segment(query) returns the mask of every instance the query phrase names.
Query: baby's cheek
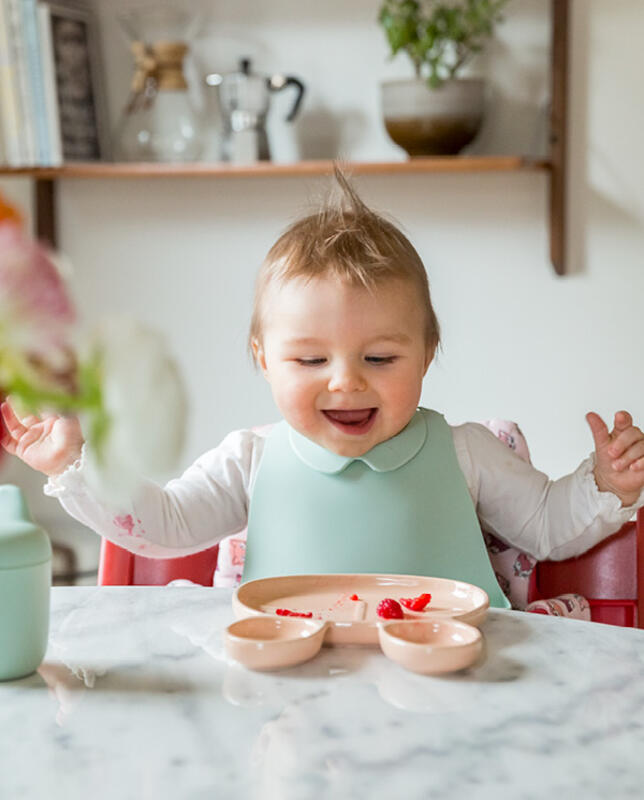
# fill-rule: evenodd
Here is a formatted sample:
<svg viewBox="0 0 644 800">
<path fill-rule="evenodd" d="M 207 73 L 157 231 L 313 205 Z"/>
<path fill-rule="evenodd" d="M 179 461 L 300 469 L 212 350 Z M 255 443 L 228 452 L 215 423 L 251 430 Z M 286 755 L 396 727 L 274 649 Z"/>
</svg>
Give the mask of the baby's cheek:
<svg viewBox="0 0 644 800">
<path fill-rule="evenodd" d="M 390 419 L 395 422 L 396 426 L 404 427 L 414 415 L 420 401 L 420 388 L 409 384 L 405 385 L 401 384 L 397 390 L 391 392 L 388 397 L 387 408 Z"/>
<path fill-rule="evenodd" d="M 290 386 L 282 386 L 278 395 L 275 399 L 282 414 L 291 424 L 299 430 L 310 427 L 313 419 L 315 406 L 313 397 L 301 388 L 291 384 Z"/>
<path fill-rule="evenodd" d="M 387 395 L 389 401 L 391 405 L 401 410 L 409 409 L 410 408 L 415 409 L 420 395 L 422 383 L 412 380 L 407 376 L 403 376 L 401 379 L 389 385 Z"/>
<path fill-rule="evenodd" d="M 301 401 L 299 402 L 294 402 L 287 411 L 294 427 L 301 431 L 308 431 L 312 429 L 315 419 L 315 412 L 312 406 Z"/>
</svg>

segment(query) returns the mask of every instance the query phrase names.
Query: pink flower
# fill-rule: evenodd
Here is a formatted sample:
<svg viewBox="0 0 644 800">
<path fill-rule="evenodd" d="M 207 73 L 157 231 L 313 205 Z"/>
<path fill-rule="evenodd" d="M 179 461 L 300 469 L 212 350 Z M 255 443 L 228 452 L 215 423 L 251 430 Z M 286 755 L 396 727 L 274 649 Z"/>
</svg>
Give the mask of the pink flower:
<svg viewBox="0 0 644 800">
<path fill-rule="evenodd" d="M 86 359 L 80 358 L 72 336 L 73 308 L 52 256 L 41 246 L 25 237 L 15 223 L 0 220 L 0 395 L 9 395 L 28 413 L 78 414 L 86 441 L 88 483 L 95 486 L 98 495 L 105 498 L 125 497 L 142 475 L 156 476 L 172 469 L 180 453 L 184 440 L 187 401 L 178 366 L 167 351 L 164 340 L 155 332 L 128 320 L 116 319 L 103 321 L 88 345 Z M 116 517 L 115 524 L 135 536 L 132 517 Z"/>
<path fill-rule="evenodd" d="M 51 361 L 61 351 L 69 347 L 69 328 L 74 319 L 74 311 L 59 273 L 50 256 L 42 246 L 27 239 L 16 225 L 10 222 L 0 223 L 0 349 Z"/>
</svg>

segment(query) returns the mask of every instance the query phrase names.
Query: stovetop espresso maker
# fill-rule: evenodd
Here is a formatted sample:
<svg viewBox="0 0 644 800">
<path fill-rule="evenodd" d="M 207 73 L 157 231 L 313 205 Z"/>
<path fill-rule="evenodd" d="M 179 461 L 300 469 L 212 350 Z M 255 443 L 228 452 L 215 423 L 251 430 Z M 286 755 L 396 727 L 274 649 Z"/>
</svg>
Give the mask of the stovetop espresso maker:
<svg viewBox="0 0 644 800">
<path fill-rule="evenodd" d="M 295 100 L 285 120 L 291 122 L 298 113 L 305 89 L 303 83 L 297 78 L 280 74 L 267 76 L 252 72 L 250 59 L 245 58 L 240 61 L 239 71 L 224 74 L 212 73 L 206 76 L 206 83 L 210 86 L 217 86 L 224 127 L 222 146 L 222 159 L 236 164 L 245 164 L 260 160 L 270 160 L 270 151 L 266 127 L 266 121 L 272 93 L 280 91 L 291 86 L 296 88 Z"/>
</svg>

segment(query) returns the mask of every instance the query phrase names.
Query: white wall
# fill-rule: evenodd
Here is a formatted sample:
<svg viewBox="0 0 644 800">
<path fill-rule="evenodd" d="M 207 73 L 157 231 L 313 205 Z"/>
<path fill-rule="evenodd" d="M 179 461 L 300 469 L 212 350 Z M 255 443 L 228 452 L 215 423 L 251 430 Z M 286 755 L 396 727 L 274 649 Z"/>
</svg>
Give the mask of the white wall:
<svg viewBox="0 0 644 800">
<path fill-rule="evenodd" d="M 642 304 L 644 296 L 644 159 L 641 146 L 644 117 L 639 76 L 643 70 L 644 5 L 638 0 L 576 0 L 573 14 L 572 137 L 572 276 L 556 278 L 548 260 L 546 176 L 539 174 L 360 177 L 356 182 L 366 201 L 392 215 L 403 225 L 425 261 L 444 335 L 443 351 L 427 377 L 422 402 L 444 411 L 451 422 L 499 416 L 520 421 L 537 465 L 555 477 L 571 470 L 592 447 L 583 414 L 592 408 L 608 417 L 623 406 L 644 422 L 644 390 Z M 59 184 L 60 244 L 75 266 L 73 289 L 85 320 L 119 309 L 164 329 L 184 369 L 192 405 L 184 465 L 232 429 L 276 418 L 269 392 L 246 358 L 245 341 L 253 279 L 262 257 L 281 229 L 324 187 L 313 179 L 268 179 L 124 181 L 69 181 Z M 258 69 L 298 73 L 309 86 L 308 109 L 298 130 L 318 152 L 335 135 L 345 157 L 401 158 L 400 151 L 388 142 L 379 121 L 377 85 L 381 78 L 405 73 L 404 61 L 388 63 L 381 32 L 374 22 L 377 0 L 315 2 L 220 0 L 205 23 L 197 49 L 200 69 L 232 69 L 237 55 L 254 55 Z M 519 153 L 535 147 L 534 132 L 547 83 L 548 8 L 547 0 L 515 0 L 485 66 L 494 78 L 493 115 L 475 150 Z M 111 3 L 97 3 L 104 25 L 109 100 L 113 119 L 127 89 L 129 74 L 126 46 L 112 20 Z M 28 485 L 30 499 L 42 515 L 54 514 L 54 505 L 39 496 L 39 481 L 12 465 L 1 476 Z M 298 135 L 289 138 L 277 120 L 272 128 L 277 156 L 288 160 L 298 153 Z M 24 194 L 24 183 L 13 181 L 9 191 Z"/>
</svg>

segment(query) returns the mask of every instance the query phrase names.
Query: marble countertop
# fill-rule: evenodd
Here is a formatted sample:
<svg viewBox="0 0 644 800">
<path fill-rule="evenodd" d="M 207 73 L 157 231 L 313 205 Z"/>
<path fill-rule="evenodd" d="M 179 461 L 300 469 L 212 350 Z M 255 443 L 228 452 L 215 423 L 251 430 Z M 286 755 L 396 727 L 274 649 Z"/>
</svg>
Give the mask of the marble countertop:
<svg viewBox="0 0 644 800">
<path fill-rule="evenodd" d="M 277 673 L 253 673 L 226 659 L 221 632 L 232 619 L 231 590 L 184 587 L 53 588 L 49 649 L 39 672 L 19 681 L 0 683 L 0 798 L 135 799 L 252 798 L 287 800 L 359 798 L 409 800 L 479 798 L 637 798 L 644 796 L 644 631 L 493 609 L 482 628 L 486 641 L 485 660 L 467 672 L 445 677 L 423 677 L 407 672 L 373 648 L 326 648 L 309 663 Z"/>
</svg>

